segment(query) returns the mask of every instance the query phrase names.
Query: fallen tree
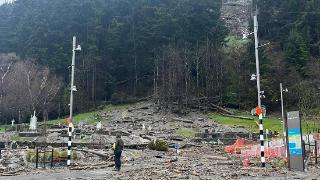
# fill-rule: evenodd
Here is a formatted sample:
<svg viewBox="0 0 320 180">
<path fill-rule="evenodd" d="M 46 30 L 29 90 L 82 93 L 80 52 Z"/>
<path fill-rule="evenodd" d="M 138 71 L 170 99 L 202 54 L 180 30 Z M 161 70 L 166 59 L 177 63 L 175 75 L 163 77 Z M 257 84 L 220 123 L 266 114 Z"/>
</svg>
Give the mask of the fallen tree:
<svg viewBox="0 0 320 180">
<path fill-rule="evenodd" d="M 235 118 L 249 120 L 254 120 L 254 118 L 242 116 L 231 115 L 220 113 L 222 116 L 230 117 Z"/>
<path fill-rule="evenodd" d="M 105 154 L 91 150 L 79 149 L 76 148 L 73 150 L 80 151 L 93 154 L 98 156 L 103 157 L 109 159 L 107 158 L 113 157 L 109 155 L 111 154 Z"/>
<path fill-rule="evenodd" d="M 213 107 L 213 108 L 219 110 L 217 111 L 221 111 L 225 113 L 230 115 L 234 115 L 234 113 L 226 109 L 212 103 L 210 103 L 210 106 Z"/>
</svg>

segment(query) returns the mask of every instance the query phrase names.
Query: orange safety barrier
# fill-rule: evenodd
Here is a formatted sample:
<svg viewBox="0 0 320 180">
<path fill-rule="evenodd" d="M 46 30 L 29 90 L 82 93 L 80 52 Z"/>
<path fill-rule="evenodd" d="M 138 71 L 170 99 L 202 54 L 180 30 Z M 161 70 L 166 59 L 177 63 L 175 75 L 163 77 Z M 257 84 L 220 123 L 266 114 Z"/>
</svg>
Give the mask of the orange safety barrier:
<svg viewBox="0 0 320 180">
<path fill-rule="evenodd" d="M 268 147 L 270 148 L 266 148 L 264 152 L 265 152 L 265 157 L 273 158 L 284 157 L 285 157 L 285 151 L 286 151 L 285 147 Z M 250 149 L 245 149 L 241 151 L 241 156 L 244 157 L 248 157 L 246 156 L 253 157 L 260 157 L 260 147 L 256 146 L 254 148 Z"/>
<path fill-rule="evenodd" d="M 225 147 L 225 151 L 226 153 L 230 153 L 230 154 L 235 152 L 240 155 L 242 150 L 251 148 L 252 146 L 256 144 L 256 142 L 251 140 L 247 140 L 242 138 L 241 139 L 237 139 L 235 143 L 233 145 L 227 146 Z"/>
</svg>

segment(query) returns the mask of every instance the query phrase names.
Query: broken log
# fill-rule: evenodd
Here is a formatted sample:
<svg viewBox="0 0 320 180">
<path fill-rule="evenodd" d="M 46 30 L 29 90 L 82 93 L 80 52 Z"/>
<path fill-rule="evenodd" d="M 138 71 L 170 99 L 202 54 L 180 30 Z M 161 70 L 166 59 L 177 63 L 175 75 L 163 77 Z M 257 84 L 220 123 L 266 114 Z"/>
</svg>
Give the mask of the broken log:
<svg viewBox="0 0 320 180">
<path fill-rule="evenodd" d="M 193 144 L 189 143 L 187 143 L 183 145 L 179 148 L 181 149 L 195 147 L 203 147 L 200 145 Z"/>
<path fill-rule="evenodd" d="M 108 154 L 103 154 L 95 151 L 82 149 L 75 149 L 75 150 L 84 152 L 94 154 L 100 156 L 101 157 L 108 158 L 111 156 Z"/>
<path fill-rule="evenodd" d="M 176 118 L 172 118 L 171 120 L 176 121 L 187 123 L 193 123 L 193 121 L 189 120 Z"/>
<path fill-rule="evenodd" d="M 232 161 L 231 161 L 228 161 L 224 162 L 218 162 L 212 164 L 214 165 L 233 165 L 237 163 Z"/>
<path fill-rule="evenodd" d="M 226 109 L 214 104 L 210 103 L 210 104 L 212 107 L 217 109 L 230 115 L 234 115 L 234 113 Z"/>
<path fill-rule="evenodd" d="M 86 165 L 77 165 L 79 166 L 70 167 L 69 170 L 87 170 L 100 169 L 110 167 L 116 166 L 115 165 L 114 163 L 110 163 L 108 164 L 102 164 Z"/>
<path fill-rule="evenodd" d="M 230 117 L 235 118 L 247 120 L 254 120 L 254 118 L 241 116 L 231 115 L 220 113 L 222 116 Z"/>
<path fill-rule="evenodd" d="M 207 159 L 211 159 L 220 160 L 225 160 L 225 161 L 229 159 L 226 157 L 221 156 L 217 156 L 209 155 L 211 156 L 206 156 Z"/>
<path fill-rule="evenodd" d="M 146 143 L 142 144 L 136 144 L 124 145 L 124 148 L 133 149 L 143 149 L 147 147 L 149 145 Z"/>
<path fill-rule="evenodd" d="M 150 136 L 148 136 L 144 134 L 140 134 L 139 136 L 144 139 L 151 141 L 154 139 Z"/>
<path fill-rule="evenodd" d="M 177 136 L 171 136 L 170 135 L 169 140 L 179 141 L 183 141 L 185 139 L 183 138 L 185 137 L 181 136 L 175 135 Z"/>
<path fill-rule="evenodd" d="M 131 112 L 137 110 L 144 110 L 149 109 L 149 106 L 143 106 L 141 107 L 128 109 L 128 112 Z"/>
</svg>

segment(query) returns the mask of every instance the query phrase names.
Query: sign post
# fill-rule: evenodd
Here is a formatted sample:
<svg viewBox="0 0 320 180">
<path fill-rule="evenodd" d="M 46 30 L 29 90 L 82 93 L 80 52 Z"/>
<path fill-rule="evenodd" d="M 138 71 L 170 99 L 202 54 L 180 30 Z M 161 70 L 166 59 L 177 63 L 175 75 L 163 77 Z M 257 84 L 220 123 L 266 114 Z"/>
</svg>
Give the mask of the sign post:
<svg viewBox="0 0 320 180">
<path fill-rule="evenodd" d="M 291 170 L 304 171 L 303 149 L 302 140 L 302 135 L 301 122 L 299 114 L 299 111 L 293 111 L 287 113 L 287 142 L 288 155 L 289 169 Z"/>
</svg>

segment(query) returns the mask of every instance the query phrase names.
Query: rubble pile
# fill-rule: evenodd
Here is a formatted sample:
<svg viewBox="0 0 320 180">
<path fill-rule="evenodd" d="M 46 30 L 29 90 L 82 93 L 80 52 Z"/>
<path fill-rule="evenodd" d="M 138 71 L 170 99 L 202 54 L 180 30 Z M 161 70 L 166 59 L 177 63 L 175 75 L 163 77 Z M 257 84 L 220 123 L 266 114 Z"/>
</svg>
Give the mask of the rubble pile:
<svg viewBox="0 0 320 180">
<path fill-rule="evenodd" d="M 95 124 L 90 124 L 83 122 L 75 125 L 82 128 L 75 129 L 73 140 L 73 150 L 77 152 L 77 159 L 72 160 L 72 167 L 61 166 L 50 169 L 35 169 L 34 164 L 25 162 L 24 149 L 10 150 L 4 151 L 3 157 L 0 161 L 0 175 L 13 175 L 12 179 L 19 177 L 24 180 L 27 177 L 31 179 L 45 179 L 49 174 L 54 178 L 77 179 L 81 178 L 88 179 L 243 179 L 250 178 L 264 179 L 267 177 L 276 177 L 281 178 L 298 176 L 280 167 L 275 168 L 270 165 L 265 169 L 259 168 L 260 164 L 258 157 L 250 158 L 250 162 L 248 167 L 244 167 L 243 162 L 243 156 L 236 154 L 227 154 L 225 151 L 226 144 L 220 141 L 213 141 L 213 136 L 218 135 L 231 137 L 232 132 L 239 136 L 247 133 L 245 129 L 229 127 L 217 124 L 208 119 L 207 115 L 196 112 L 191 112 L 183 117 L 163 110 L 159 110 L 156 105 L 150 102 L 143 102 L 130 107 L 101 112 L 99 120 L 95 120 Z M 122 154 L 122 168 L 120 172 L 114 171 L 113 152 L 111 146 L 115 141 L 115 136 L 120 133 L 125 144 L 125 148 Z M 45 141 L 49 143 L 55 142 L 66 143 L 68 138 L 65 129 L 59 129 L 58 125 L 57 127 L 49 129 Z M 151 141 L 155 143 L 157 139 L 163 141 L 168 145 L 168 151 L 161 151 L 151 150 L 147 147 Z M 200 136 L 196 137 L 177 134 L 177 131 L 183 129 L 194 130 L 196 135 L 197 133 L 206 135 L 206 141 L 195 141 L 198 139 L 205 139 Z M 311 172 L 320 175 L 316 166 Z M 100 148 L 94 147 L 90 147 L 89 144 L 98 144 Z M 241 152 L 245 149 L 232 147 Z M 241 141 L 240 145 L 247 144 L 247 141 Z M 96 127 L 97 123 L 101 123 L 99 128 Z M 44 137 L 38 137 L 34 139 L 39 140 Z M 67 147 L 59 147 L 62 149 Z M 303 173 L 300 177 L 304 177 Z"/>
<path fill-rule="evenodd" d="M 8 175 L 14 175 L 19 173 L 26 170 L 26 162 L 24 158 L 25 157 L 24 152 L 25 151 L 15 150 L 9 150 L 11 151 L 6 150 L 2 150 L 1 154 L 0 165 L 0 174 L 1 176 Z"/>
<path fill-rule="evenodd" d="M 252 0 L 223 0 L 222 2 L 221 13 L 221 17 L 224 21 L 225 22 L 227 27 L 231 32 L 233 35 L 237 35 L 241 37 L 244 35 L 242 34 L 248 34 L 249 32 L 249 24 L 251 13 L 252 4 Z"/>
</svg>

